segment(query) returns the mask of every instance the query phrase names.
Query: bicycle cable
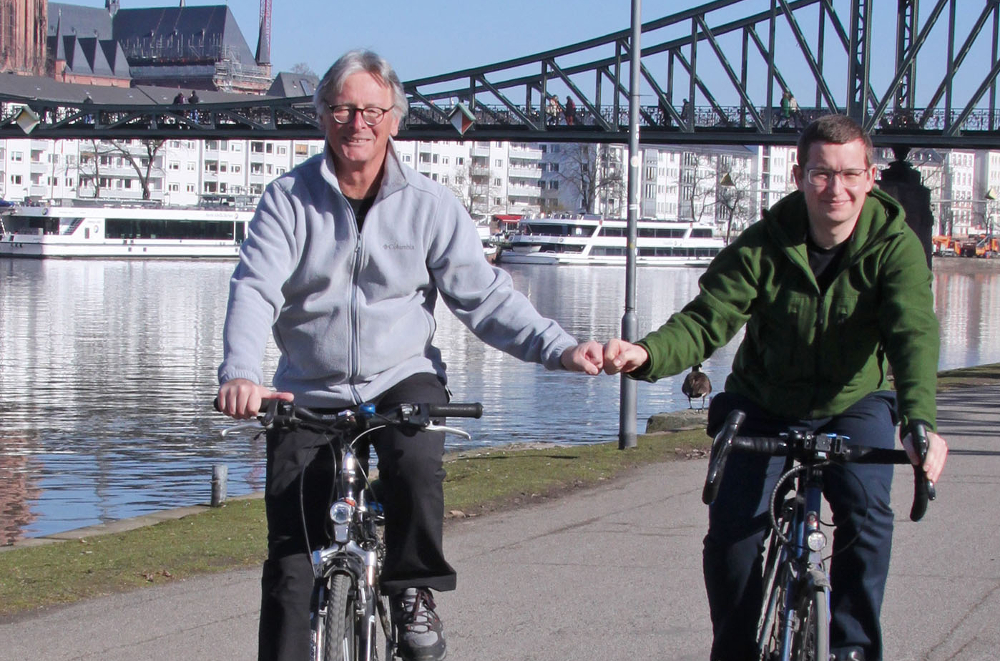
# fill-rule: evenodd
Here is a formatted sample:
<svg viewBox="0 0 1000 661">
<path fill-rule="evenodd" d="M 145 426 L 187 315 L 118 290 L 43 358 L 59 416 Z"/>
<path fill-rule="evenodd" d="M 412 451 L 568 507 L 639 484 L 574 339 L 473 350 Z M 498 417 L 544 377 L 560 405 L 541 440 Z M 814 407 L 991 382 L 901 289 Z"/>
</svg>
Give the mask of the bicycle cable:
<svg viewBox="0 0 1000 661">
<path fill-rule="evenodd" d="M 860 539 L 862 531 L 870 519 L 869 508 L 871 500 L 867 489 L 863 481 L 855 474 L 849 471 L 845 470 L 845 465 L 841 464 L 837 464 L 843 474 L 848 475 L 857 482 L 864 496 L 864 511 L 865 515 L 853 538 L 843 545 L 841 549 L 833 551 L 831 545 L 831 551 L 830 555 L 825 557 L 823 561 L 828 561 L 835 556 L 844 552 Z M 833 527 L 833 522 L 827 523 L 821 520 L 821 524 L 825 525 L 829 527 Z"/>
</svg>

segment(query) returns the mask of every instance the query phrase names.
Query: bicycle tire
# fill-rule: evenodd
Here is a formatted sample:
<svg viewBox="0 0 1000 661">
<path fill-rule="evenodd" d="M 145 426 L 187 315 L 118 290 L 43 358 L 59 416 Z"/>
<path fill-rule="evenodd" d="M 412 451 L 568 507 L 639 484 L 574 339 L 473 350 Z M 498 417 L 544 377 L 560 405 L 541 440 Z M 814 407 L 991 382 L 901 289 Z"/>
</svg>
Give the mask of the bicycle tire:
<svg viewBox="0 0 1000 661">
<path fill-rule="evenodd" d="M 772 567 L 770 578 L 765 575 L 766 597 L 764 601 L 758 631 L 758 648 L 760 661 L 775 661 L 781 658 L 782 634 L 782 627 L 786 588 L 789 581 L 786 575 L 786 566 L 783 562 Z"/>
<path fill-rule="evenodd" d="M 323 633 L 323 661 L 356 661 L 357 653 L 357 634 L 355 628 L 355 600 L 353 595 L 352 580 L 347 574 L 337 573 L 329 577 L 328 598 L 324 620 L 321 629 Z"/>
<path fill-rule="evenodd" d="M 829 644 L 829 629 L 828 604 L 826 592 L 818 587 L 813 587 L 802 594 L 801 599 L 796 610 L 797 614 L 798 626 L 792 645 L 791 660 L 796 661 L 828 661 L 830 657 Z"/>
<path fill-rule="evenodd" d="M 782 538 L 787 538 L 791 524 L 790 519 L 783 514 L 789 505 L 783 504 L 777 517 L 776 526 L 767 537 L 767 548 L 762 560 L 762 607 L 757 627 L 757 647 L 761 661 L 770 661 L 779 652 L 781 639 L 779 615 L 784 606 L 785 599 L 784 595 L 787 582 L 787 570 L 783 556 L 784 544 Z"/>
</svg>

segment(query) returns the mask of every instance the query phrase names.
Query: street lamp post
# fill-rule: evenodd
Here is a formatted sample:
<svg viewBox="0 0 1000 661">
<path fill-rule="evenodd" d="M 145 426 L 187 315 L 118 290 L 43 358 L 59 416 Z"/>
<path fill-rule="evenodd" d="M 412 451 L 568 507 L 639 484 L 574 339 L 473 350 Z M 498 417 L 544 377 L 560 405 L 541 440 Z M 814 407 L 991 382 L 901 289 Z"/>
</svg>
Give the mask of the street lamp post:
<svg viewBox="0 0 1000 661">
<path fill-rule="evenodd" d="M 625 313 L 622 320 L 622 338 L 633 343 L 637 338 L 637 317 L 635 309 L 636 293 L 636 277 L 639 163 L 639 97 L 641 54 L 640 46 L 641 26 L 641 0 L 632 0 L 631 13 L 629 116 L 629 129 L 627 211 L 626 289 Z M 637 383 L 622 373 L 620 385 L 619 449 L 634 448 L 637 444 L 636 416 L 637 412 Z"/>
</svg>

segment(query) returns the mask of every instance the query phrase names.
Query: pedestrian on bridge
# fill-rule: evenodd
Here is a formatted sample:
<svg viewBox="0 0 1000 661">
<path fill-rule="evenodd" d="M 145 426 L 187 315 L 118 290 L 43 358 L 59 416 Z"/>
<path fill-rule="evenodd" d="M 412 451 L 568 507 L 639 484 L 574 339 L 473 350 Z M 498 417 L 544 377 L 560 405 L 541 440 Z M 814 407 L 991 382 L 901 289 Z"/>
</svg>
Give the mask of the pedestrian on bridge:
<svg viewBox="0 0 1000 661">
<path fill-rule="evenodd" d="M 231 284 L 224 334 L 224 358 L 219 370 L 219 409 L 240 420 L 257 415 L 263 398 L 275 398 L 333 411 L 366 401 L 383 406 L 407 402 L 436 404 L 448 401 L 445 365 L 433 342 L 435 304 L 441 300 L 482 340 L 519 358 L 557 369 L 598 374 L 602 368 L 603 348 L 594 341 L 579 344 L 553 320 L 542 317 L 514 287 L 509 274 L 487 263 L 475 224 L 453 192 L 403 164 L 391 140 L 408 110 L 405 92 L 396 74 L 386 60 L 369 51 L 350 51 L 335 62 L 317 87 L 313 100 L 326 136 L 326 150 L 268 184 L 249 228 Z M 443 432 L 427 431 L 411 435 L 394 426 L 372 434 L 384 491 L 386 556 L 381 580 L 400 634 L 399 652 L 405 660 L 433 661 L 444 658 L 446 643 L 430 590 L 454 590 L 457 576 L 443 555 Z M 268 432 L 265 501 L 268 525 L 268 557 L 263 567 L 259 660 L 297 661 L 310 656 L 309 611 L 313 577 L 304 531 L 316 543 L 325 533 L 330 462 L 324 438 L 307 430 L 278 429 Z M 261 366 L 268 333 L 272 332 L 282 353 L 273 380 L 276 391 L 265 387 Z"/>
<path fill-rule="evenodd" d="M 575 104 L 571 97 L 567 95 L 564 107 L 564 112 L 567 125 L 574 125 L 575 121 L 575 115 L 576 111 Z"/>
</svg>

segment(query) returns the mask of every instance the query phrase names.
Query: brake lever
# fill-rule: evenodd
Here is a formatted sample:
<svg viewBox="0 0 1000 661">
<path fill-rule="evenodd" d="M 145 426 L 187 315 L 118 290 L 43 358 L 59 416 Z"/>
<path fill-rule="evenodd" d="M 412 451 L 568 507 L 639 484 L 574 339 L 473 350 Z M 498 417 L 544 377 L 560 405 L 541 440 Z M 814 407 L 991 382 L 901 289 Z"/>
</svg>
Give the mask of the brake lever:
<svg viewBox="0 0 1000 661">
<path fill-rule="evenodd" d="M 471 440 L 472 438 L 470 434 L 464 430 L 447 426 L 430 423 L 424 428 L 428 431 L 440 431 L 448 434 L 452 434 L 458 436 L 467 440 Z"/>
<path fill-rule="evenodd" d="M 261 427 L 259 421 L 253 420 L 255 421 L 246 422 L 233 425 L 220 430 L 220 436 L 224 438 L 230 434 L 247 429 L 260 429 Z"/>
</svg>

